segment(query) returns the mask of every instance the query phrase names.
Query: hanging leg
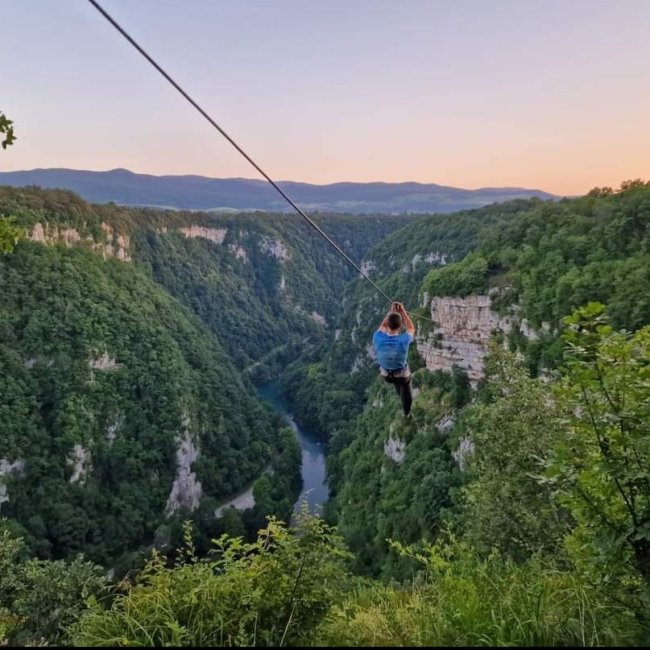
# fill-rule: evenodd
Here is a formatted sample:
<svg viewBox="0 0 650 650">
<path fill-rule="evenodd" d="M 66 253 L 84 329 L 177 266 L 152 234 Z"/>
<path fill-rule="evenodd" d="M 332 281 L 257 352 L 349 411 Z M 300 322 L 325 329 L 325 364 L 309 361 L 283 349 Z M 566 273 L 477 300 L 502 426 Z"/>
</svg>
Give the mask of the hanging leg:
<svg viewBox="0 0 650 650">
<path fill-rule="evenodd" d="M 399 384 L 400 380 L 400 378 L 396 378 L 391 376 L 386 376 L 385 378 L 386 382 L 393 385 L 397 394 L 401 399 L 401 388 Z"/>
<path fill-rule="evenodd" d="M 403 411 L 405 416 L 409 415 L 411 409 L 413 396 L 412 394 L 411 377 L 385 377 L 387 382 L 393 384 L 394 387 L 402 403 Z"/>
<path fill-rule="evenodd" d="M 399 386 L 400 396 L 402 403 L 403 411 L 405 416 L 408 416 L 410 414 L 412 403 L 413 397 L 411 383 L 411 378 L 410 376 L 407 378 L 401 378 Z"/>
</svg>

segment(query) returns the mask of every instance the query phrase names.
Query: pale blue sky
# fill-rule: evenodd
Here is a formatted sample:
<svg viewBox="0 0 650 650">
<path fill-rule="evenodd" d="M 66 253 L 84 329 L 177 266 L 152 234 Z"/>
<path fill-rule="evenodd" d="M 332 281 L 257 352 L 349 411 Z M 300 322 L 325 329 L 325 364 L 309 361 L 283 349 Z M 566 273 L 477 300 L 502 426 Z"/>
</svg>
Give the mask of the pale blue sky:
<svg viewBox="0 0 650 650">
<path fill-rule="evenodd" d="M 650 0 L 274 0 L 103 0 L 103 4 L 275 178 L 322 183 L 340 180 L 412 180 L 468 187 L 521 185 L 562 193 L 580 193 L 595 185 L 617 185 L 621 180 L 650 174 Z M 112 28 L 85 0 L 2 0 L 2 89 L 0 108 L 14 119 L 19 139 L 13 148 L 0 153 L 0 169 L 63 167 L 98 169 L 124 167 L 140 172 L 256 177 L 254 173 Z"/>
</svg>

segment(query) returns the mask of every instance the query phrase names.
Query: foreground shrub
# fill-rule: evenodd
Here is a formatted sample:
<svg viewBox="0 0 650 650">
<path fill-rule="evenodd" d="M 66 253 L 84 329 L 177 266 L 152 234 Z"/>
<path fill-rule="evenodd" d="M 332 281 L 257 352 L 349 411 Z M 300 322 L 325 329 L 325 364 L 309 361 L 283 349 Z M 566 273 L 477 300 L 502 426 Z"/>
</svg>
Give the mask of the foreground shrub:
<svg viewBox="0 0 650 650">
<path fill-rule="evenodd" d="M 14 646 L 59 645 L 67 641 L 67 629 L 75 623 L 86 609 L 86 600 L 101 593 L 107 582 L 102 569 L 80 557 L 71 562 L 57 561 L 45 561 L 29 558 L 24 540 L 13 533 L 4 521 L 0 521 L 0 645 L 7 644 Z"/>
<path fill-rule="evenodd" d="M 186 646 L 299 645 L 306 639 L 332 605 L 343 597 L 347 576 L 343 564 L 348 555 L 340 539 L 319 519 L 302 516 L 296 529 L 288 530 L 278 521 L 271 520 L 267 528 L 259 532 L 258 540 L 251 544 L 226 536 L 215 542 L 214 560 L 198 561 L 188 540 L 184 554 L 173 567 L 168 567 L 160 556 L 155 556 L 143 572 L 135 586 L 125 585 L 125 592 L 116 599 L 109 610 L 105 610 L 98 604 L 72 629 L 74 644 L 84 646 Z"/>
</svg>

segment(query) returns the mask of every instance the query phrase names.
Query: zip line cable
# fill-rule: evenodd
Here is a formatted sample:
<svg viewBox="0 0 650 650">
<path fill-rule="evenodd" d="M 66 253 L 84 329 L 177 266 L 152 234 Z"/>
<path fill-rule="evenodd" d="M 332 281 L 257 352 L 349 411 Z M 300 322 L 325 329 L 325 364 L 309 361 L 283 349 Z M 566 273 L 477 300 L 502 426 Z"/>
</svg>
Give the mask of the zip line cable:
<svg viewBox="0 0 650 650">
<path fill-rule="evenodd" d="M 290 198 L 287 194 L 201 106 L 162 68 L 151 55 L 146 52 L 135 40 L 96 0 L 87 0 L 170 84 L 235 148 L 255 169 L 286 201 L 289 205 L 337 251 L 355 270 L 377 290 L 381 296 L 391 303 L 395 302 L 351 259 L 333 239 Z M 417 319 L 432 320 L 426 317 L 413 314 Z"/>
</svg>

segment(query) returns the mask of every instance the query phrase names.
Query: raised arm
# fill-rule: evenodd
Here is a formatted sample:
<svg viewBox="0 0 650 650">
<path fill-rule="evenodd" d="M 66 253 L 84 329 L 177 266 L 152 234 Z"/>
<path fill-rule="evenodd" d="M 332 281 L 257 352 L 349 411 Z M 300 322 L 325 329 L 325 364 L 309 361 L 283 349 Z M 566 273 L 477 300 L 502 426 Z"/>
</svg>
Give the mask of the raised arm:
<svg viewBox="0 0 650 650">
<path fill-rule="evenodd" d="M 395 309 L 402 317 L 404 326 L 407 332 L 413 336 L 415 336 L 415 327 L 410 317 L 404 307 L 401 303 L 396 303 Z"/>
<path fill-rule="evenodd" d="M 391 307 L 388 313 L 384 318 L 379 326 L 378 330 L 386 332 L 390 332 L 390 326 L 389 328 L 388 320 L 390 313 L 395 312 L 399 313 L 398 307 L 399 303 L 394 302 L 396 303 L 392 303 Z"/>
<path fill-rule="evenodd" d="M 382 321 L 378 328 L 378 330 L 383 331 L 387 331 L 389 330 L 388 321 L 388 313 L 385 318 Z"/>
</svg>

